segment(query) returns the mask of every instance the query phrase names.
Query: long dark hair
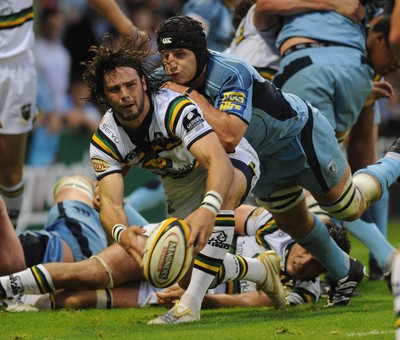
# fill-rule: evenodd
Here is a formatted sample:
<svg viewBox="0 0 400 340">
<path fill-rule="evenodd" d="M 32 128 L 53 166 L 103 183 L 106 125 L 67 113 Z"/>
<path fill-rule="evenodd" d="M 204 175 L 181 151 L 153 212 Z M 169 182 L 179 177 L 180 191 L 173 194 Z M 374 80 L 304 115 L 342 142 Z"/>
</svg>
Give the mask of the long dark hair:
<svg viewBox="0 0 400 340">
<path fill-rule="evenodd" d="M 156 52 L 151 50 L 150 37 L 146 39 L 138 35 L 133 36 L 124 40 L 119 44 L 110 33 L 106 33 L 103 37 L 101 43 L 97 46 L 91 46 L 89 52 L 94 54 L 92 59 L 81 63 L 85 68 L 83 75 L 83 82 L 88 88 L 90 93 L 86 100 L 96 105 L 108 107 L 106 96 L 104 92 L 104 75 L 111 72 L 120 67 L 129 67 L 135 69 L 138 73 L 140 77 L 145 76 L 147 84 L 147 91 L 148 95 L 157 92 L 161 87 L 163 83 L 163 79 L 154 75 L 153 71 L 155 66 L 146 59 Z"/>
</svg>

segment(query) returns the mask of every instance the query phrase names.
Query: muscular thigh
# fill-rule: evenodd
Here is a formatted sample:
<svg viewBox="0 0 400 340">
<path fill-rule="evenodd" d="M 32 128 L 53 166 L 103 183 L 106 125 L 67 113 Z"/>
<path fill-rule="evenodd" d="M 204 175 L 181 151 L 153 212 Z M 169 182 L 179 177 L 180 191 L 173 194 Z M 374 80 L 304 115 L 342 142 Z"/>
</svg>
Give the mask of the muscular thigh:
<svg viewBox="0 0 400 340">
<path fill-rule="evenodd" d="M 104 260 L 107 265 L 108 265 L 112 272 L 114 283 L 114 288 L 121 284 L 135 280 L 143 279 L 142 273 L 135 260 L 118 244 L 114 244 L 97 255 Z M 97 264 L 100 269 L 104 270 L 99 263 Z"/>
<path fill-rule="evenodd" d="M 231 209 L 232 207 L 236 207 L 243 203 L 256 184 L 260 174 L 260 163 L 257 154 L 244 137 L 236 148 L 234 152 L 228 154 L 234 168 L 234 177 L 228 197 L 224 203 L 224 208 Z M 227 202 L 231 207 L 227 207 Z"/>
</svg>

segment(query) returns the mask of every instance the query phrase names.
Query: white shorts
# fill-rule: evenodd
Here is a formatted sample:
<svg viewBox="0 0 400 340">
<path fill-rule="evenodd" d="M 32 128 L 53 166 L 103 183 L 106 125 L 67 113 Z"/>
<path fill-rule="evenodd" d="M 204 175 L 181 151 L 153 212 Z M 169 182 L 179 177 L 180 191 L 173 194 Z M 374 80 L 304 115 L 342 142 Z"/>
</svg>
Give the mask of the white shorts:
<svg viewBox="0 0 400 340">
<path fill-rule="evenodd" d="M 32 51 L 28 51 L 20 55 L 12 58 L 0 59 L 0 134 L 23 134 L 28 132 L 32 129 L 33 121 L 36 111 L 37 77 L 35 63 Z"/>
<path fill-rule="evenodd" d="M 168 202 L 168 215 L 181 218 L 185 218 L 199 207 L 204 197 L 207 179 L 207 171 L 201 166 L 192 172 L 184 177 L 176 179 L 168 177 L 162 179 L 163 184 Z M 234 167 L 242 171 L 246 177 L 247 183 L 247 189 L 246 196 L 250 194 L 260 175 L 260 166 L 257 154 L 247 141 L 243 138 L 233 153 L 229 153 L 228 156 L 231 160 Z"/>
<path fill-rule="evenodd" d="M 141 281 L 139 291 L 137 305 L 139 307 L 144 307 L 152 305 L 158 305 L 158 300 L 156 294 L 156 292 L 164 290 L 166 288 L 156 288 L 146 281 Z"/>
</svg>

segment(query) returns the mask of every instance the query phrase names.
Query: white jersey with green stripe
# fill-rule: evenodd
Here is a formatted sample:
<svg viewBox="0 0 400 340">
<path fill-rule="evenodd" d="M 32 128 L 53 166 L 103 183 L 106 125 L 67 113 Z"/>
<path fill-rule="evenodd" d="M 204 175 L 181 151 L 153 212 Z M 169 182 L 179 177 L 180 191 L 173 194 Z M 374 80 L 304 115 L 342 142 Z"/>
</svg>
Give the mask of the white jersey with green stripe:
<svg viewBox="0 0 400 340">
<path fill-rule="evenodd" d="M 34 42 L 33 20 L 34 16 L 33 4 L 33 0 L 2 0 L 0 3 L 0 60 L 16 56 L 33 48 Z"/>
<path fill-rule="evenodd" d="M 143 122 L 139 133 L 134 134 L 129 132 L 121 126 L 111 110 L 107 111 L 92 139 L 90 147 L 90 157 L 98 180 L 110 174 L 123 171 L 123 167 L 141 167 L 164 177 L 180 178 L 185 176 L 200 165 L 189 151 L 190 147 L 198 140 L 212 131 L 205 119 L 201 110 L 189 99 L 175 92 L 163 89 L 151 96 L 151 108 Z"/>
</svg>

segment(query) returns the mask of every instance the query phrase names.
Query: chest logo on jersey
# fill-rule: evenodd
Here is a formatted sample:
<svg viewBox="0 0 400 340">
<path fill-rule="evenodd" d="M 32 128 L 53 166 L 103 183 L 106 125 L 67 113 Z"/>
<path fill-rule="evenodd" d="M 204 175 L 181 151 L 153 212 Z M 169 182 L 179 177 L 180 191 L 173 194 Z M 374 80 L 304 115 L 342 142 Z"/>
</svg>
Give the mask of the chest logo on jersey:
<svg viewBox="0 0 400 340">
<path fill-rule="evenodd" d="M 220 101 L 219 105 L 218 106 L 221 111 L 233 110 L 241 112 L 245 106 L 246 98 L 244 93 L 242 92 L 238 92 L 234 91 L 236 92 L 228 92 L 224 93 L 223 97 Z"/>
<path fill-rule="evenodd" d="M 187 132 L 188 132 L 194 129 L 200 125 L 204 122 L 204 120 L 197 110 L 195 109 L 186 114 L 186 115 L 183 119 L 183 125 Z"/>
<path fill-rule="evenodd" d="M 140 151 L 140 149 L 136 148 L 138 149 L 133 150 L 126 156 L 126 160 L 128 164 L 128 165 L 133 166 L 139 165 L 144 156 L 144 153 Z"/>
<path fill-rule="evenodd" d="M 91 162 L 93 167 L 96 173 L 97 172 L 103 172 L 109 168 L 109 164 L 105 161 L 101 159 L 97 158 L 93 157 L 95 158 L 91 158 Z"/>
<path fill-rule="evenodd" d="M 156 143 L 156 144 L 165 148 L 167 144 L 163 135 L 161 132 L 155 132 L 154 135 L 154 140 Z"/>
</svg>

